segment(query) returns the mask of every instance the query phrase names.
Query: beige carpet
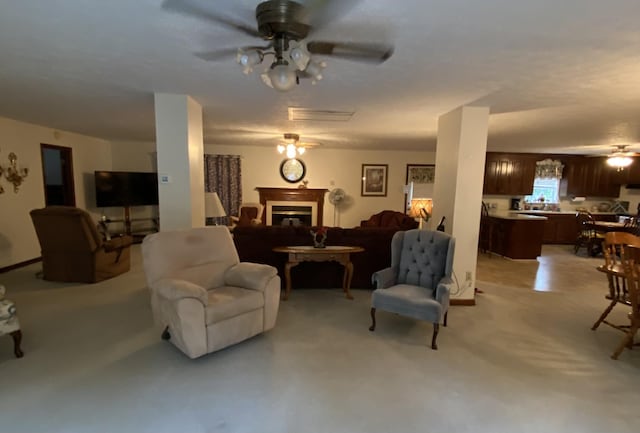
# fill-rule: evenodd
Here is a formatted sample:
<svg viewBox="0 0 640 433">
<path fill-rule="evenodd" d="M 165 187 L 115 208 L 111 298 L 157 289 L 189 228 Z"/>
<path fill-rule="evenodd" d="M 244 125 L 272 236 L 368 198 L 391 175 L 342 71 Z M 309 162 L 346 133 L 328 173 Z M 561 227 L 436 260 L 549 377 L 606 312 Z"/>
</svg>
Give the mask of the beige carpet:
<svg viewBox="0 0 640 433">
<path fill-rule="evenodd" d="M 283 303 L 275 330 L 199 360 L 190 360 L 152 331 L 149 303 L 136 248 L 132 272 L 96 285 L 60 284 L 36 280 L 37 265 L 0 275 L 18 306 L 24 334 L 24 359 L 13 359 L 11 338 L 0 337 L 0 432 L 306 432 L 636 432 L 640 423 L 640 350 L 625 351 L 617 362 L 608 359 L 622 334 L 604 326 L 595 333 L 588 328 L 605 307 L 600 284 L 566 293 L 537 292 L 485 283 L 476 307 L 456 307 L 449 313 L 449 326 L 441 331 L 438 352 L 427 348 L 431 325 L 380 312 L 377 332 L 369 333 L 369 291 L 354 291 L 355 301 L 345 300 L 339 290 L 294 290 L 290 301 Z M 624 308 L 618 307 L 614 317 L 624 321 Z"/>
</svg>

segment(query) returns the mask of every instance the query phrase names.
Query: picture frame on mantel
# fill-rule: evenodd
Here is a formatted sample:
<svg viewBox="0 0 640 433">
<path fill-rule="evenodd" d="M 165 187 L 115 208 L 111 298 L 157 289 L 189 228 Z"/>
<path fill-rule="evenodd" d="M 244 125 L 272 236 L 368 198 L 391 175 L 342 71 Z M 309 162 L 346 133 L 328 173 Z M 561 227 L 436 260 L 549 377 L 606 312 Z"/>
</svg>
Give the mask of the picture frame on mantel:
<svg viewBox="0 0 640 433">
<path fill-rule="evenodd" d="M 388 168 L 388 164 L 362 164 L 361 195 L 362 196 L 370 196 L 387 197 Z"/>
</svg>

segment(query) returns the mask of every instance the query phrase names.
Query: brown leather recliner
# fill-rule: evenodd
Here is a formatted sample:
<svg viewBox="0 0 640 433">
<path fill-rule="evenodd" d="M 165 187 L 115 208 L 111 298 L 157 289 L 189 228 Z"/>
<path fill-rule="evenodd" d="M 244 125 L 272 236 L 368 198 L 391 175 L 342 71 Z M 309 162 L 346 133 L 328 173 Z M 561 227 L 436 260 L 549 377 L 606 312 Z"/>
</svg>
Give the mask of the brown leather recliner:
<svg viewBox="0 0 640 433">
<path fill-rule="evenodd" d="M 397 228 L 400 230 L 408 230 L 418 228 L 419 224 L 415 219 L 403 213 L 391 210 L 386 210 L 373 215 L 367 220 L 362 220 L 359 227 L 374 227 Z"/>
<path fill-rule="evenodd" d="M 133 239 L 129 236 L 123 236 L 104 241 L 98 231 L 95 223 L 89 213 L 79 208 L 63 206 L 51 206 L 40 209 L 34 209 L 30 213 L 40 244 L 43 264 L 44 280 L 67 282 L 81 282 L 92 283 L 101 281 L 129 271 L 130 267 L 130 246 Z"/>
</svg>

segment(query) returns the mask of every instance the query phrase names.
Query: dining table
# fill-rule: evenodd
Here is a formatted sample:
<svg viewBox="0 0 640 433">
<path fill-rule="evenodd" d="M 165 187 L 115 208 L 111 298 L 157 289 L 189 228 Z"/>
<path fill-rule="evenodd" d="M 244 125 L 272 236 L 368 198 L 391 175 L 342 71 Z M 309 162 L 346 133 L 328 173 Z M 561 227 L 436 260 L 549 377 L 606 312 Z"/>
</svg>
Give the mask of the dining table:
<svg viewBox="0 0 640 433">
<path fill-rule="evenodd" d="M 623 232 L 635 232 L 638 228 L 627 224 L 623 222 L 601 221 L 594 221 L 590 223 L 591 228 L 597 232 L 603 233 L 610 232 L 618 231 Z"/>
</svg>

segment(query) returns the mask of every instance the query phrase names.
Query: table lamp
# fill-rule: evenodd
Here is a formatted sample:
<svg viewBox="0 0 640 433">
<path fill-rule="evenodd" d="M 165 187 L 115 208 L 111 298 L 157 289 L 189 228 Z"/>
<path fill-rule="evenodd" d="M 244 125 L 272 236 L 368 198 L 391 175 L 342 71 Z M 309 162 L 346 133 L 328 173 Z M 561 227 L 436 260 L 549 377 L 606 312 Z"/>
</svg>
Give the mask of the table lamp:
<svg viewBox="0 0 640 433">
<path fill-rule="evenodd" d="M 427 222 L 431 216 L 433 207 L 433 202 L 431 198 L 413 198 L 411 201 L 411 206 L 409 211 L 409 215 L 414 218 L 420 218 L 419 224 L 419 228 L 423 230 L 424 222 Z"/>
<path fill-rule="evenodd" d="M 214 224 L 218 226 L 218 219 L 221 217 L 225 217 L 226 213 L 224 208 L 217 193 L 215 192 L 205 192 L 205 216 L 207 220 L 210 218 L 214 220 Z"/>
</svg>

